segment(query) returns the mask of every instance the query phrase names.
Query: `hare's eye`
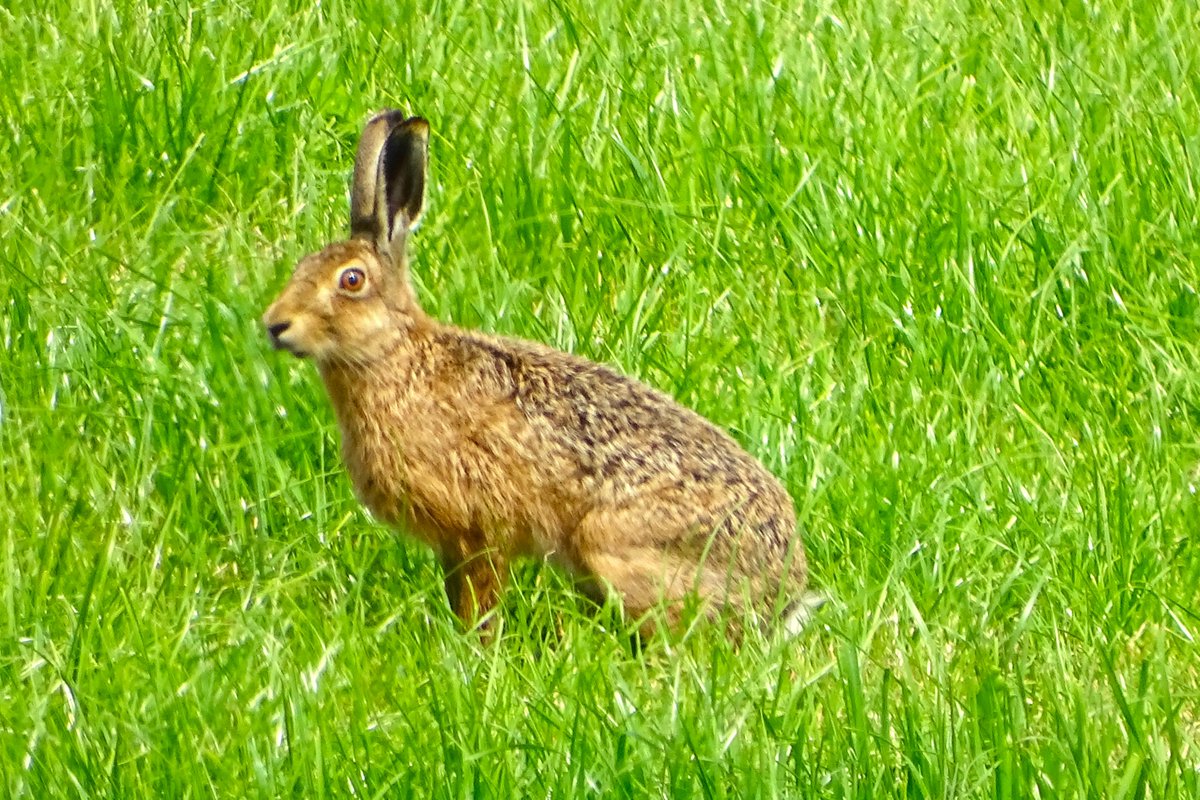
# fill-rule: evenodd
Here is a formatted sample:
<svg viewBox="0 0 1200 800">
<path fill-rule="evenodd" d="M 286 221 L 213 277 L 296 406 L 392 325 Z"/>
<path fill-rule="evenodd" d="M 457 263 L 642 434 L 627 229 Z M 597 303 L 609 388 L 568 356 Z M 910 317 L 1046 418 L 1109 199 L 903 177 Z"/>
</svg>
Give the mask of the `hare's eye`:
<svg viewBox="0 0 1200 800">
<path fill-rule="evenodd" d="M 361 290 L 365 284 L 365 276 L 362 270 L 355 268 L 345 269 L 340 275 L 339 280 L 339 286 L 342 290 L 350 292 L 357 292 Z"/>
</svg>

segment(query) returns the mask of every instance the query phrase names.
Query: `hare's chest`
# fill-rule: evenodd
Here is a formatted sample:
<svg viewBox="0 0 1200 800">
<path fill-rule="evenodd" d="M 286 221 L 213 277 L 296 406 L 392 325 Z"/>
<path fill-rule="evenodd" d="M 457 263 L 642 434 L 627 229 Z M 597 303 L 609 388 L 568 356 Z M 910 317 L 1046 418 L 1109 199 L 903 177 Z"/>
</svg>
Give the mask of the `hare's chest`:
<svg viewBox="0 0 1200 800">
<path fill-rule="evenodd" d="M 470 513 L 461 489 L 451 477 L 455 471 L 445 469 L 427 454 L 420 440 L 407 441 L 394 435 L 384 436 L 378 431 L 343 430 L 343 449 L 346 466 L 357 496 L 375 517 L 436 547 L 447 537 L 470 526 Z"/>
<path fill-rule="evenodd" d="M 346 468 L 357 496 L 377 518 L 392 524 L 400 522 L 410 494 L 410 482 L 403 454 L 394 447 L 379 441 L 356 430 L 343 427 L 343 456 Z"/>
</svg>

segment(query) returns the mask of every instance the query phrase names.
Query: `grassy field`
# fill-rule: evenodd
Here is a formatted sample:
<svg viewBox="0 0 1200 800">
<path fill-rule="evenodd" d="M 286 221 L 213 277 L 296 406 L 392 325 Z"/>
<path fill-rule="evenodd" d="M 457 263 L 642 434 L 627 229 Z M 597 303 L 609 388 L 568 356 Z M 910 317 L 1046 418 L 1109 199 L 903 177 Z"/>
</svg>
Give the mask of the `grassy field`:
<svg viewBox="0 0 1200 800">
<path fill-rule="evenodd" d="M 992 797 L 1183 798 L 1200 796 L 1200 243 L 1200 13 L 1193 2 L 796 1 L 470 3 L 170 4 L 0 4 L 0 796 L 17 797 Z M 795 641 L 749 640 L 736 651 L 708 624 L 634 654 L 615 614 L 591 615 L 559 576 L 532 563 L 518 568 L 493 647 L 455 629 L 431 554 L 367 518 L 343 474 L 331 412 L 312 366 L 270 351 L 257 319 L 300 256 L 345 232 L 348 175 L 361 122 L 386 104 L 426 115 L 433 125 L 429 212 L 413 244 L 413 268 L 426 308 L 446 320 L 550 342 L 641 376 L 727 428 L 786 482 L 797 503 L 816 585 L 834 600 Z"/>
</svg>

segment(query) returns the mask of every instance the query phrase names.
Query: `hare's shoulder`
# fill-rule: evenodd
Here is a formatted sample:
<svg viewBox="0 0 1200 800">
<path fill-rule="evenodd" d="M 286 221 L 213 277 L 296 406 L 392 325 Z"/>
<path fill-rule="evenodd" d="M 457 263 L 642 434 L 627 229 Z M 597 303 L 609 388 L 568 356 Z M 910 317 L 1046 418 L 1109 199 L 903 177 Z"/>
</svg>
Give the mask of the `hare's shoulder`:
<svg viewBox="0 0 1200 800">
<path fill-rule="evenodd" d="M 447 328 L 441 334 L 441 345 L 448 353 L 452 368 L 445 372 L 455 372 L 462 381 L 504 395 L 528 414 L 556 416 L 567 413 L 589 417 L 648 415 L 666 420 L 676 419 L 684 409 L 667 395 L 613 368 L 535 341 Z"/>
<path fill-rule="evenodd" d="M 489 399 L 510 404 L 544 441 L 555 441 L 601 473 L 634 466 L 647 471 L 655 465 L 672 474 L 681 470 L 690 477 L 744 467 L 754 462 L 728 434 L 697 413 L 685 407 L 666 394 L 605 365 L 532 341 L 451 330 L 447 343 L 454 351 L 463 382 L 485 392 Z"/>
</svg>

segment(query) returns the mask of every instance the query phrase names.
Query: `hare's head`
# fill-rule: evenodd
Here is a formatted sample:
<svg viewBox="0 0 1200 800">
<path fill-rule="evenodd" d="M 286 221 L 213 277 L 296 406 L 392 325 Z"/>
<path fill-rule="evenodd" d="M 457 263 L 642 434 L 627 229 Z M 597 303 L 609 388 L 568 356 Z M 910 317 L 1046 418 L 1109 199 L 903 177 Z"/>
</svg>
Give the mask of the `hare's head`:
<svg viewBox="0 0 1200 800">
<path fill-rule="evenodd" d="M 264 314 L 263 321 L 276 348 L 286 349 L 300 357 L 312 356 L 319 362 L 364 363 L 387 351 L 424 317 L 410 285 L 405 254 L 406 237 L 420 218 L 423 204 L 429 123 L 418 117 L 404 118 L 399 111 L 384 111 L 370 120 L 363 131 L 356 157 L 351 198 L 351 237 L 300 260 L 288 284 Z"/>
</svg>

